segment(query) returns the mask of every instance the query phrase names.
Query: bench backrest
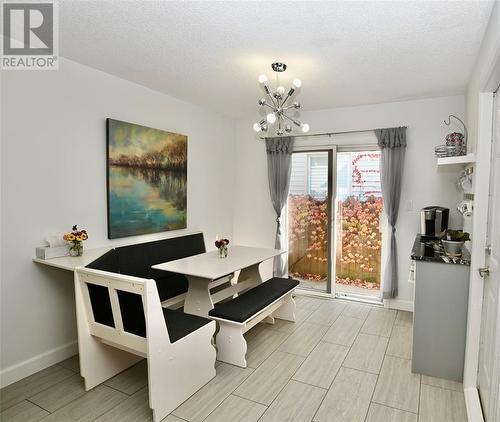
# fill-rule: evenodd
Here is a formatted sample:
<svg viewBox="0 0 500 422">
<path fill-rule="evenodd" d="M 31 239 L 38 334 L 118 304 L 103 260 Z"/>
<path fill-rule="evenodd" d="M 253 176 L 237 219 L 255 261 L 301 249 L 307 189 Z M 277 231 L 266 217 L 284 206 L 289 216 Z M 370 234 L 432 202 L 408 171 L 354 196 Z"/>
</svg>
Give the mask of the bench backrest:
<svg viewBox="0 0 500 422">
<path fill-rule="evenodd" d="M 77 286 L 83 300 L 85 312 L 91 334 L 106 340 L 111 343 L 145 354 L 147 353 L 147 339 L 151 334 L 153 329 L 156 337 L 164 337 L 166 343 L 170 344 L 168 333 L 157 291 L 155 281 L 130 276 L 111 273 L 92 269 L 81 268 L 76 270 Z"/>
<path fill-rule="evenodd" d="M 151 269 L 153 265 L 178 259 L 206 252 L 203 233 L 196 233 L 188 235 L 131 245 L 122 247 L 118 247 L 108 252 L 88 265 L 87 268 L 95 269 L 149 279 L 161 280 L 158 286 L 162 300 L 173 297 L 181 293 L 179 283 L 184 285 L 184 291 L 187 291 L 187 279 L 182 275 Z"/>
</svg>

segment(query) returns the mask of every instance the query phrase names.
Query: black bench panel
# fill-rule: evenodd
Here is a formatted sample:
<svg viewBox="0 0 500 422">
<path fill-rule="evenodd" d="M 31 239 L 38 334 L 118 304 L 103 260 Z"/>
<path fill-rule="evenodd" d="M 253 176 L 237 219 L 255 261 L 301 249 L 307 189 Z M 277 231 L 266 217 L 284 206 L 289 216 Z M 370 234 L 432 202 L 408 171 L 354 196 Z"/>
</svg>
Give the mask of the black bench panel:
<svg viewBox="0 0 500 422">
<path fill-rule="evenodd" d="M 86 266 L 88 268 L 155 280 L 160 300 L 160 302 L 187 292 L 188 286 L 187 278 L 183 275 L 152 269 L 152 265 L 170 261 L 206 252 L 203 233 L 197 233 L 189 235 L 116 248 L 112 249 Z M 145 320 L 141 297 L 132 293 L 119 291 L 118 294 L 123 323 L 125 331 L 138 335 L 145 336 Z M 112 313 L 111 304 L 107 288 L 89 284 L 89 293 L 95 321 L 111 327 L 115 327 Z"/>
<path fill-rule="evenodd" d="M 299 285 L 299 281 L 292 279 L 288 279 L 275 277 L 245 292 L 228 302 L 215 305 L 215 308 L 209 311 L 209 316 L 230 320 L 237 322 L 244 322 L 276 300 Z"/>
</svg>

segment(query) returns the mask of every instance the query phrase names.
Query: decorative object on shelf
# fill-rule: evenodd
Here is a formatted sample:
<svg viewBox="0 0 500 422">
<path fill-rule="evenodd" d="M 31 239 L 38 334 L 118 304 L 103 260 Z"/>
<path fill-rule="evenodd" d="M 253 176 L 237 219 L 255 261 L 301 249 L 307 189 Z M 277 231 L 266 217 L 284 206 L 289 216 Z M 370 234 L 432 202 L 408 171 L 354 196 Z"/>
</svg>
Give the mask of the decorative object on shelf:
<svg viewBox="0 0 500 422">
<path fill-rule="evenodd" d="M 43 259 L 47 259 L 61 257 L 69 255 L 69 247 L 68 243 L 64 239 L 64 234 L 59 232 L 60 233 L 54 233 L 50 235 L 45 238 L 46 245 L 42 246 L 36 248 L 36 258 Z"/>
<path fill-rule="evenodd" d="M 305 133 L 309 131 L 309 125 L 301 122 L 291 115 L 291 112 L 297 112 L 301 106 L 299 102 L 294 99 L 294 95 L 301 86 L 301 79 L 294 79 L 291 86 L 287 91 L 283 86 L 279 84 L 279 74 L 285 71 L 288 66 L 284 63 L 276 62 L 271 65 L 272 70 L 276 73 L 276 84 L 277 86 L 275 90 L 270 89 L 267 76 L 263 74 L 259 76 L 258 80 L 262 87 L 267 97 L 259 99 L 258 104 L 263 108 L 267 107 L 270 111 L 265 118 L 253 125 L 255 132 L 267 132 L 269 125 L 277 124 L 276 134 L 279 136 L 292 133 L 294 127 L 300 128 L 301 132 Z"/>
<path fill-rule="evenodd" d="M 446 136 L 446 141 L 445 145 L 440 145 L 435 148 L 435 155 L 439 158 L 448 157 L 463 156 L 467 154 L 467 144 L 468 134 L 467 127 L 461 119 L 454 115 L 449 115 L 447 120 L 444 120 L 444 122 L 447 126 L 451 126 L 451 117 L 457 120 L 463 125 L 463 133 L 458 132 L 454 132 L 450 133 Z"/>
<path fill-rule="evenodd" d="M 69 255 L 75 257 L 83 255 L 83 241 L 88 240 L 88 235 L 86 230 L 78 230 L 77 225 L 74 225 L 71 232 L 64 235 L 62 239 L 69 243 L 70 246 L 69 251 Z"/>
<path fill-rule="evenodd" d="M 217 247 L 218 251 L 218 257 L 221 258 L 226 258 L 228 254 L 228 248 L 229 240 L 225 238 L 221 239 L 218 238 L 218 235 L 217 238 L 215 242 L 215 246 Z"/>
<path fill-rule="evenodd" d="M 471 240 L 469 233 L 461 230 L 447 230 L 444 232 L 444 236 L 441 241 L 443 245 L 445 251 L 448 256 L 455 257 L 459 257 L 462 255 L 463 247 L 465 242 Z"/>
<path fill-rule="evenodd" d="M 109 239 L 187 228 L 187 136 L 107 118 L 107 178 L 108 200 L 108 235 Z"/>
</svg>

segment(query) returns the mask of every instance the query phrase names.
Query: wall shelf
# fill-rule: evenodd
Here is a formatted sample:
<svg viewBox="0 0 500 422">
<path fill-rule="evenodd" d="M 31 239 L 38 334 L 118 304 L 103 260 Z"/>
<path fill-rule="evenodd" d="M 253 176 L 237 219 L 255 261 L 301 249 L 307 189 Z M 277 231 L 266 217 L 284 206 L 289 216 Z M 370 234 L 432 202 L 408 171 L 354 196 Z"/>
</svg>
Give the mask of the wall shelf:
<svg viewBox="0 0 500 422">
<path fill-rule="evenodd" d="M 437 166 L 453 165 L 457 164 L 464 165 L 470 164 L 475 162 L 476 158 L 474 153 L 470 153 L 468 154 L 463 156 L 447 157 L 441 158 L 437 158 Z"/>
</svg>

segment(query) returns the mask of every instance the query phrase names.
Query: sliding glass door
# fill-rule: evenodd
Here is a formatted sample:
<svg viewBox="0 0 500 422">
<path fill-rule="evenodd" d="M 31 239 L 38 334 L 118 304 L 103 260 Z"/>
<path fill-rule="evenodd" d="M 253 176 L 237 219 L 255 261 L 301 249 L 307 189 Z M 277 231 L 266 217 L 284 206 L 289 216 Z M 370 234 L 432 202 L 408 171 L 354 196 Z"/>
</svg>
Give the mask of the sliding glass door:
<svg viewBox="0 0 500 422">
<path fill-rule="evenodd" d="M 379 150 L 353 149 L 342 149 L 337 153 L 336 168 L 335 246 L 335 296 L 380 299 L 382 236 L 383 204 L 382 198 L 379 167 L 380 163 L 380 154 Z"/>
<path fill-rule="evenodd" d="M 288 239 L 288 266 L 289 276 L 299 280 L 301 288 L 316 292 L 331 294 L 340 297 L 358 299 L 376 299 L 380 298 L 382 235 L 383 202 L 381 193 L 379 168 L 380 152 L 375 149 L 355 147 L 345 148 L 330 147 L 321 149 L 297 149 L 292 156 L 292 168 L 287 211 Z"/>
<path fill-rule="evenodd" d="M 331 226 L 333 174 L 334 149 L 321 150 L 299 151 L 293 153 L 291 180 L 288 201 L 288 267 L 289 275 L 299 280 L 301 288 L 327 293 L 331 292 L 331 259 L 333 248 L 331 237 Z"/>
</svg>

